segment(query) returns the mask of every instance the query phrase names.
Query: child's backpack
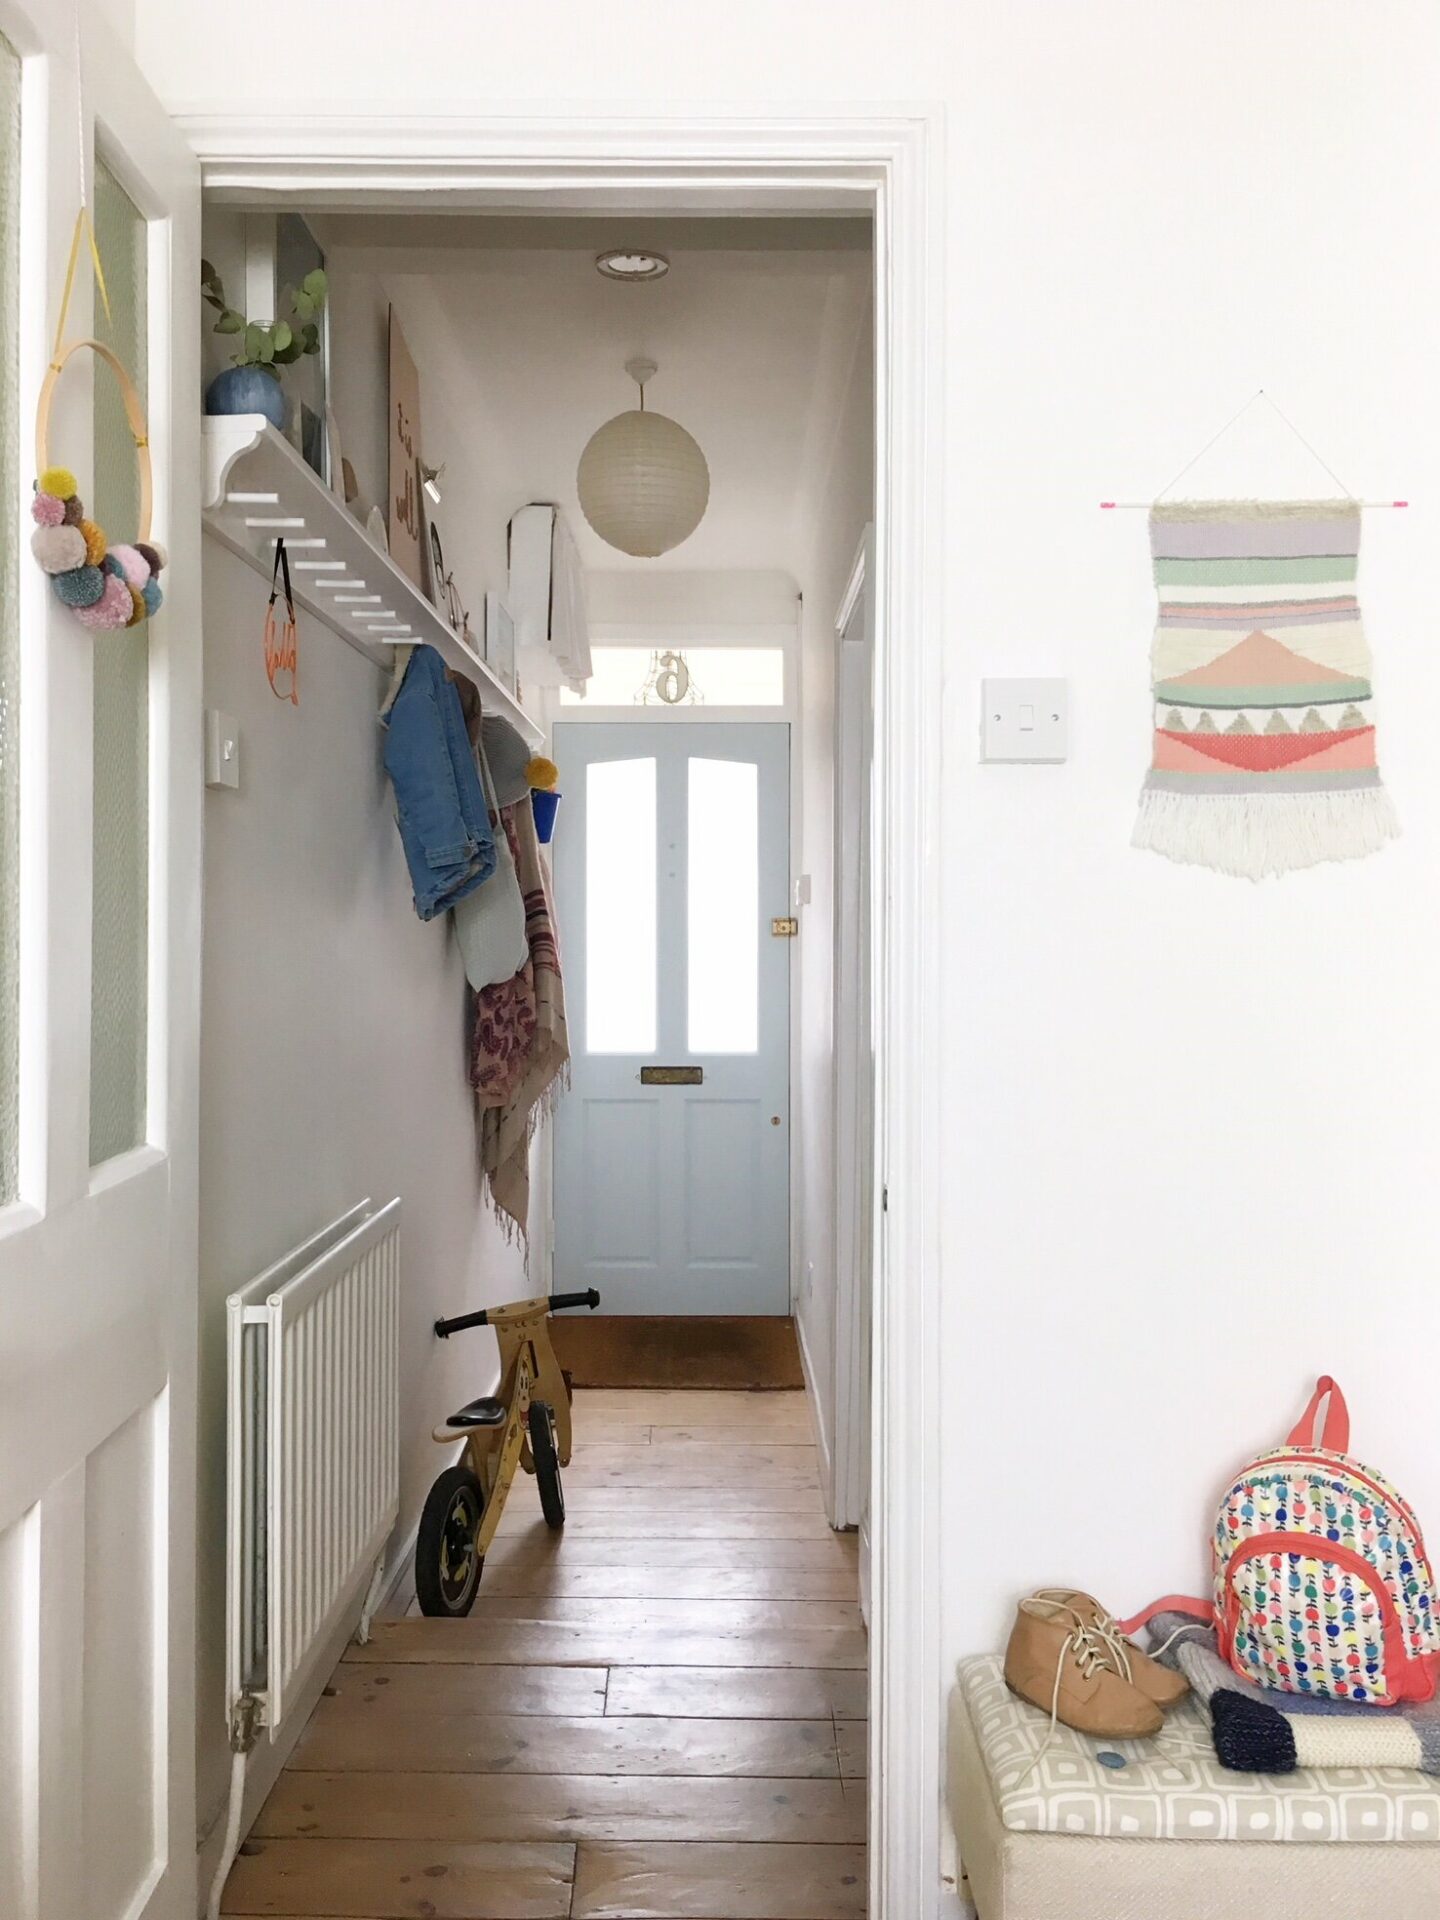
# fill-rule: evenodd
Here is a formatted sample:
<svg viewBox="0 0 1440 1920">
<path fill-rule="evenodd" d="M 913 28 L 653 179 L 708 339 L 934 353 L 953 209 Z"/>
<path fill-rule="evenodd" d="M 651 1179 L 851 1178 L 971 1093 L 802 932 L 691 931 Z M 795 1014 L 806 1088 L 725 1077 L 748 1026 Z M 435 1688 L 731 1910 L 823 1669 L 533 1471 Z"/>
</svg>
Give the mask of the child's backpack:
<svg viewBox="0 0 1440 1920">
<path fill-rule="evenodd" d="M 1214 1602 L 1164 1601 L 1163 1606 L 1213 1617 L 1221 1654 L 1242 1677 L 1265 1688 L 1387 1705 L 1432 1699 L 1440 1682 L 1440 1633 L 1435 1582 L 1418 1523 L 1406 1501 L 1379 1474 L 1348 1454 L 1349 1416 L 1343 1395 L 1331 1376 L 1322 1376 L 1307 1410 L 1284 1446 L 1261 1456 L 1235 1476 L 1221 1504 L 1213 1540 Z"/>
</svg>

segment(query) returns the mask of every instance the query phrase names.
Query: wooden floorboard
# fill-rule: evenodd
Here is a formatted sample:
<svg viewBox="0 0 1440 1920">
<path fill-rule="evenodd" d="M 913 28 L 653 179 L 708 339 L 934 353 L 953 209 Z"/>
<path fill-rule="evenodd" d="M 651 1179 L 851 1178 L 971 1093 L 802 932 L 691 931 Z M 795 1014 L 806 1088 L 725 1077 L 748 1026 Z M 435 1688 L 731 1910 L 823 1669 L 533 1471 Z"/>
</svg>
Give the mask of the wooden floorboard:
<svg viewBox="0 0 1440 1920">
<path fill-rule="evenodd" d="M 533 1479 L 517 1483 L 468 1620 L 386 1619 L 343 1660 L 263 1810 L 226 1889 L 225 1912 L 274 1920 L 728 1920 L 859 1920 L 865 1909 L 866 1642 L 857 1607 L 857 1539 L 830 1530 L 822 1506 L 810 1412 L 800 1392 L 626 1390 L 576 1392 L 574 1459 L 564 1475 L 569 1517 L 562 1533 L 543 1525 Z"/>
<path fill-rule="evenodd" d="M 860 1920 L 866 1905 L 864 1849 L 853 1845 L 650 1843 L 623 1845 L 597 1843 L 579 1848 L 573 1915 L 578 1920 L 757 1920 Z"/>
<path fill-rule="evenodd" d="M 563 1843 L 392 1841 L 350 1837 L 340 1840 L 310 1838 L 249 1841 L 227 1883 L 226 1912 L 239 1915 L 325 1915 L 357 1920 L 390 1920 L 415 1915 L 430 1920 L 563 1920 L 571 1911 L 575 1848 Z"/>
<path fill-rule="evenodd" d="M 866 1794 L 853 1780 L 703 1776 L 532 1775 L 358 1771 L 311 1773 L 288 1771 L 268 1799 L 254 1831 L 257 1837 L 385 1838 L 464 1841 L 657 1840 L 862 1842 L 865 1838 Z"/>
</svg>

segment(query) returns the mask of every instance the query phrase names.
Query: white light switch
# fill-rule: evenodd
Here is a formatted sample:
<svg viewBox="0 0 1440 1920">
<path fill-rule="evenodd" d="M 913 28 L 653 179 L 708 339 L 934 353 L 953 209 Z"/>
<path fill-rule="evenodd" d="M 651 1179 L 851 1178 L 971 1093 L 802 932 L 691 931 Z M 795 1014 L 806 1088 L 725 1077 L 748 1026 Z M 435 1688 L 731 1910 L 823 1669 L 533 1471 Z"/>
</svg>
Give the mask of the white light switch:
<svg viewBox="0 0 1440 1920">
<path fill-rule="evenodd" d="M 1062 679 L 986 680 L 982 684 L 982 759 L 991 762 L 1059 762 L 1068 757 L 1069 700 L 1068 683 Z"/>
<path fill-rule="evenodd" d="M 238 789 L 240 782 L 240 762 L 238 725 L 233 717 L 216 710 L 205 710 L 205 780 L 207 788 L 223 788 Z"/>
</svg>

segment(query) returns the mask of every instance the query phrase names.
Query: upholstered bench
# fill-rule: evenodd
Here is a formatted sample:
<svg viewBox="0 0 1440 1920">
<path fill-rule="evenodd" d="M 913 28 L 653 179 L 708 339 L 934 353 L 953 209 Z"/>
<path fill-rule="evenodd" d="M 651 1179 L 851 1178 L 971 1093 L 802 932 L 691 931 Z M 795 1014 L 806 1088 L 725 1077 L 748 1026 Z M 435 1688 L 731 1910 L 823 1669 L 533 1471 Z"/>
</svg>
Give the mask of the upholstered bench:
<svg viewBox="0 0 1440 1920">
<path fill-rule="evenodd" d="M 965 1874 L 981 1920 L 1265 1920 L 1440 1920 L 1440 1780 L 1393 1767 L 1258 1776 L 1228 1772 L 1217 1763 L 1204 1710 L 1188 1699 L 1169 1713 L 1163 1733 L 1145 1742 L 1099 1742 L 1058 1726 L 1050 1738 L 1048 1715 L 1017 1699 L 1005 1686 L 999 1658 L 985 1655 L 963 1662 L 952 1712 L 949 1793 Z"/>
</svg>

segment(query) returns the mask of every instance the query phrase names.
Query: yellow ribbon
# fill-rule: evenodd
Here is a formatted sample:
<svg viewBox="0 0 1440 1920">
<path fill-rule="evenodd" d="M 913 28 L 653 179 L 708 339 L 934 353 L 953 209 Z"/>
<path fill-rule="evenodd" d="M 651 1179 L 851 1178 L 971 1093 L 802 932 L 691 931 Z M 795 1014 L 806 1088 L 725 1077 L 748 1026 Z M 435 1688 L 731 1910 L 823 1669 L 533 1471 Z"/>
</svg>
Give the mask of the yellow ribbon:
<svg viewBox="0 0 1440 1920">
<path fill-rule="evenodd" d="M 72 297 L 80 255 L 82 235 L 87 238 L 97 286 L 107 321 L 113 334 L 114 323 L 96 236 L 88 207 L 82 202 L 75 224 L 60 307 L 51 365 L 57 364 L 64 341 L 69 304 Z"/>
</svg>

